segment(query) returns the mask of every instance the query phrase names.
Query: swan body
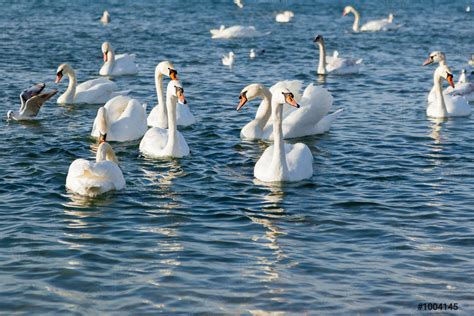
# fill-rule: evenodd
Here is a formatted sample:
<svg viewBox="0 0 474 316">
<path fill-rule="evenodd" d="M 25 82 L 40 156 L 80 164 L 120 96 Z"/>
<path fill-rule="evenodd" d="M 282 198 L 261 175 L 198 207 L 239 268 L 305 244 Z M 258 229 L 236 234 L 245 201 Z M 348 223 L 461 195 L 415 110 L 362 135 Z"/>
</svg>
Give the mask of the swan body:
<svg viewBox="0 0 474 316">
<path fill-rule="evenodd" d="M 20 95 L 21 106 L 18 112 L 8 111 L 7 115 L 7 119 L 11 119 L 19 121 L 22 120 L 33 120 L 38 114 L 43 104 L 53 96 L 57 93 L 57 90 L 53 90 L 49 92 L 42 93 L 45 87 L 45 83 L 40 83 L 22 91 Z"/>
<path fill-rule="evenodd" d="M 117 96 L 107 102 L 104 106 L 99 109 L 92 128 L 91 136 L 100 137 L 99 121 L 103 120 L 107 126 L 107 139 L 110 141 L 118 141 L 120 142 L 136 140 L 141 138 L 147 130 L 146 106 L 145 104 L 141 105 L 138 101 L 127 96 Z"/>
<path fill-rule="evenodd" d="M 107 142 L 102 142 L 97 149 L 96 161 L 92 162 L 84 159 L 77 159 L 73 161 L 69 168 L 66 180 L 66 188 L 77 194 L 85 196 L 94 197 L 103 193 L 114 190 L 122 190 L 125 186 L 125 181 L 121 169 L 119 168 L 117 159 L 111 146 Z"/>
<path fill-rule="evenodd" d="M 139 150 L 146 156 L 154 158 L 165 157 L 173 157 L 180 158 L 189 155 L 189 148 L 182 134 L 177 130 L 176 117 L 176 105 L 178 100 L 183 103 L 187 103 L 184 97 L 184 91 L 181 84 L 178 80 L 172 80 L 168 83 L 167 90 L 166 100 L 168 119 L 168 129 L 165 129 L 157 127 L 150 128 L 145 134 L 140 143 Z"/>
<path fill-rule="evenodd" d="M 103 13 L 103 14 L 100 19 L 100 20 L 104 25 L 110 23 L 111 20 L 109 12 L 106 9 Z"/>
<path fill-rule="evenodd" d="M 254 176 L 261 181 L 268 182 L 282 182 L 286 181 L 291 182 L 298 181 L 309 178 L 313 175 L 313 169 L 312 165 L 313 159 L 311 152 L 307 146 L 301 143 L 293 144 L 284 144 L 282 132 L 283 104 L 286 103 L 296 107 L 299 107 L 291 91 L 286 88 L 280 86 L 273 90 L 271 102 L 274 140 L 274 144 L 267 148 L 257 162 L 254 169 Z"/>
<path fill-rule="evenodd" d="M 245 26 L 237 25 L 226 28 L 222 24 L 219 29 L 211 29 L 210 32 L 212 36 L 212 39 L 226 39 L 244 37 L 257 37 L 270 34 L 268 33 L 262 33 L 256 30 L 254 26 Z"/>
<path fill-rule="evenodd" d="M 167 111 L 163 89 L 163 75 L 170 77 L 173 81 L 177 79 L 177 72 L 171 62 L 167 61 L 162 61 L 155 67 L 155 84 L 158 102 L 156 106 L 151 111 L 147 119 L 148 126 L 163 128 L 167 128 L 168 124 Z M 176 121 L 178 126 L 186 127 L 195 123 L 196 121 L 195 117 L 186 104 L 177 103 L 176 108 Z"/>
<path fill-rule="evenodd" d="M 231 68 L 232 68 L 235 59 L 235 55 L 232 51 L 227 55 L 223 55 L 222 60 L 222 64 Z"/>
<path fill-rule="evenodd" d="M 254 57 L 255 59 L 256 55 L 255 49 L 251 49 L 249 53 L 249 58 L 253 59 Z"/>
<path fill-rule="evenodd" d="M 275 20 L 276 18 L 276 22 L 283 23 L 287 23 L 291 21 L 294 16 L 294 13 L 291 11 L 285 11 L 276 15 Z"/>
<path fill-rule="evenodd" d="M 360 15 L 358 11 L 354 7 L 350 6 L 346 6 L 344 9 L 343 14 L 345 16 L 351 13 L 354 15 L 354 22 L 352 28 L 354 32 L 366 32 L 385 31 L 397 29 L 399 27 L 393 23 L 393 18 L 394 18 L 393 14 L 389 14 L 387 18 L 383 19 L 370 21 L 359 27 L 360 19 Z"/>
<path fill-rule="evenodd" d="M 466 71 L 467 70 L 463 69 L 458 81 L 455 86 L 455 88 L 451 87 L 449 87 L 444 90 L 444 94 L 449 94 L 455 96 L 461 96 L 465 97 L 466 100 L 470 102 L 474 101 L 474 83 L 469 81 L 466 75 Z"/>
<path fill-rule="evenodd" d="M 332 56 L 326 56 L 326 51 L 323 37 L 321 35 L 317 35 L 313 41 L 314 43 L 318 44 L 320 53 L 318 66 L 317 73 L 320 75 L 325 75 L 330 73 L 343 75 L 348 74 L 352 74 L 359 73 L 362 63 L 362 59 L 357 59 L 345 58 L 339 57 L 339 53 L 335 50 Z"/>
<path fill-rule="evenodd" d="M 442 80 L 444 79 L 448 81 L 450 85 L 454 88 L 453 76 L 451 71 L 447 65 L 446 62 L 444 53 L 437 51 L 431 53 L 428 59 L 423 63 L 426 65 L 437 62 L 439 65 L 434 72 L 433 79 L 434 85 L 428 97 L 428 106 L 426 112 L 428 117 L 439 118 L 456 117 L 469 116 L 471 113 L 471 108 L 467 101 L 463 96 L 447 94 L 444 94 L 442 90 Z"/>
<path fill-rule="evenodd" d="M 280 81 L 269 89 L 259 84 L 253 84 L 244 88 L 241 93 L 241 102 L 238 108 L 239 109 L 248 101 L 261 96 L 263 99 L 258 109 L 254 120 L 245 125 L 242 129 L 240 134 L 241 138 L 253 140 L 261 139 L 270 140 L 274 138 L 273 131 L 273 123 L 270 119 L 271 115 L 271 98 L 275 91 L 284 87 L 294 92 L 295 98 L 302 107 L 298 110 L 288 107 L 283 111 L 282 124 L 282 137 L 286 139 L 291 138 L 320 134 L 328 132 L 332 124 L 342 112 L 342 108 L 331 114 L 328 114 L 333 102 L 333 98 L 330 93 L 326 89 L 309 84 L 304 91 L 302 97 L 298 93 L 301 89 L 302 85 L 302 81 Z"/>
<path fill-rule="evenodd" d="M 57 70 L 56 83 L 59 83 L 64 75 L 68 75 L 69 81 L 68 88 L 57 100 L 57 104 L 70 104 L 74 103 L 79 104 L 97 104 L 104 103 L 118 95 L 126 95 L 130 91 L 117 91 L 117 85 L 113 82 L 105 78 L 100 78 L 89 80 L 78 85 L 75 72 L 72 67 L 67 64 L 61 64 Z"/>
<path fill-rule="evenodd" d="M 104 59 L 104 63 L 101 68 L 99 72 L 100 75 L 105 76 L 133 75 L 138 73 L 138 69 L 135 63 L 136 54 L 123 54 L 115 55 L 114 51 L 111 46 L 109 42 L 104 42 L 102 45 L 102 51 Z"/>
<path fill-rule="evenodd" d="M 243 0 L 234 0 L 234 3 L 241 9 L 242 9 L 244 5 L 242 1 Z"/>
</svg>

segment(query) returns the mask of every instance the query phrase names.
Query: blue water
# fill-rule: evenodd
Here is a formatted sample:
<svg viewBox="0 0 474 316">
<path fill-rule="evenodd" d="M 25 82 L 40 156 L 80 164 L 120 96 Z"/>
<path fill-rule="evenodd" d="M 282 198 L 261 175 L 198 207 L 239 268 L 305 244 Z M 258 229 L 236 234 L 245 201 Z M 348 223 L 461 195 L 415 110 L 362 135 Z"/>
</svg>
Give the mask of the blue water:
<svg viewBox="0 0 474 316">
<path fill-rule="evenodd" d="M 178 70 L 191 108 L 199 123 L 182 131 L 192 151 L 187 159 L 156 161 L 139 156 L 138 142 L 112 143 L 121 164 L 128 188 L 93 199 L 78 198 L 64 189 L 68 166 L 75 158 L 92 158 L 94 141 L 89 135 L 98 106 L 45 104 L 36 123 L 0 122 L 0 313 L 89 314 L 221 313 L 262 315 L 273 312 L 323 314 L 418 314 L 417 303 L 459 303 L 458 316 L 474 313 L 474 118 L 433 121 L 425 116 L 426 96 L 431 87 L 434 66 L 420 67 L 431 50 L 444 50 L 456 78 L 473 50 L 474 14 L 463 11 L 469 1 L 385 1 L 355 2 L 364 21 L 384 17 L 391 11 L 402 28 L 395 32 L 351 34 L 352 17 L 341 17 L 344 1 L 247 1 L 242 11 L 229 1 L 163 1 L 152 3 L 121 1 L 2 1 L 0 19 L 0 92 L 1 115 L 19 106 L 19 92 L 35 82 L 46 81 L 47 87 L 65 90 L 67 83 L 53 84 L 57 65 L 66 61 L 76 69 L 79 82 L 97 77 L 101 61 L 100 43 L 108 39 L 118 52 L 137 53 L 140 75 L 115 78 L 120 88 L 133 90 L 131 95 L 152 107 L 156 102 L 153 74 L 156 63 L 169 58 Z M 254 81 L 269 85 L 283 79 L 297 79 L 327 87 L 334 96 L 334 109 L 343 108 L 344 112 L 326 135 L 291 140 L 306 143 L 314 154 L 314 177 L 298 183 L 270 186 L 254 181 L 252 168 L 269 143 L 240 140 L 239 129 L 253 117 L 258 102 L 251 102 L 241 114 L 235 111 L 240 90 Z M 328 51 L 339 50 L 341 55 L 364 58 L 365 67 L 361 75 L 316 78 L 317 52 L 311 40 L 317 33 L 325 36 Z M 253 25 L 270 35 L 261 38 L 213 41 L 208 30 L 222 25 Z M 281 25 L 274 22 L 274 13 L 289 8 L 296 16 L 291 24 Z M 233 49 L 237 57 L 233 71 L 220 64 L 220 56 Z M 97 21 L 105 8 L 111 12 L 112 23 L 105 27 Z M 249 48 L 265 48 L 266 54 L 254 60 L 248 59 Z"/>
</svg>

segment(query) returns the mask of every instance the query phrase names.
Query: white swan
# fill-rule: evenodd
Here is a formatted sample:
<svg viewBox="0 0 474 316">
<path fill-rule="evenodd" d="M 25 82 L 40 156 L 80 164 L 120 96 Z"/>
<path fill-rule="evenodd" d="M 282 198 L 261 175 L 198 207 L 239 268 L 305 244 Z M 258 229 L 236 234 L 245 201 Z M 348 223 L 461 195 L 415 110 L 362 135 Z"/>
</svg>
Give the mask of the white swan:
<svg viewBox="0 0 474 316">
<path fill-rule="evenodd" d="M 186 103 L 184 95 L 184 91 L 181 84 L 178 80 L 173 80 L 168 83 L 167 90 L 166 101 L 168 117 L 168 129 L 164 129 L 156 127 L 150 128 L 146 133 L 140 143 L 139 150 L 146 156 L 154 158 L 161 157 L 173 157 L 180 158 L 189 155 L 189 148 L 182 134 L 177 130 L 176 117 L 176 106 L 177 102 Z"/>
<path fill-rule="evenodd" d="M 107 126 L 107 139 L 110 141 L 118 141 L 120 142 L 136 140 L 141 138 L 147 130 L 146 111 L 146 104 L 141 105 L 138 101 L 127 96 L 117 96 L 107 102 L 104 107 L 99 108 L 97 115 L 94 121 L 91 136 L 100 137 L 102 133 L 99 131 L 100 121 Z"/>
<path fill-rule="evenodd" d="M 121 170 L 118 165 L 118 161 L 112 148 L 108 143 L 102 141 L 97 150 L 96 161 L 94 162 L 83 159 L 77 159 L 73 161 L 69 168 L 66 180 L 66 188 L 77 194 L 85 196 L 94 197 L 103 193 L 114 190 L 122 190 L 125 186 L 125 181 Z"/>
<path fill-rule="evenodd" d="M 470 82 L 467 76 L 466 69 L 463 69 L 460 76 L 458 81 L 455 86 L 455 88 L 451 87 L 446 88 L 444 91 L 445 94 L 449 94 L 457 96 L 461 96 L 465 97 L 467 101 L 471 102 L 474 101 L 474 82 Z"/>
<path fill-rule="evenodd" d="M 234 0 L 234 3 L 241 9 L 242 9 L 244 5 L 242 0 Z"/>
<path fill-rule="evenodd" d="M 162 61 L 155 67 L 155 84 L 158 102 L 156 106 L 151 111 L 147 119 L 148 126 L 164 128 L 168 128 L 168 122 L 166 105 L 165 103 L 163 89 L 163 74 L 171 78 L 171 80 L 178 80 L 177 72 L 171 62 L 167 61 Z M 187 105 L 185 104 L 178 103 L 176 107 L 176 117 L 177 125 L 184 127 L 194 124 L 197 121 Z"/>
<path fill-rule="evenodd" d="M 7 119 L 9 120 L 13 119 L 18 121 L 23 120 L 32 120 L 36 117 L 44 103 L 57 93 L 57 90 L 53 90 L 49 92 L 41 93 L 45 87 L 45 83 L 39 83 L 29 88 L 22 91 L 20 95 L 21 106 L 18 112 L 11 111 L 10 109 L 7 113 Z"/>
<path fill-rule="evenodd" d="M 57 104 L 70 104 L 74 103 L 81 104 L 98 104 L 107 102 L 110 99 L 118 95 L 126 95 L 130 91 L 117 91 L 117 85 L 113 82 L 105 78 L 100 78 L 87 81 L 77 85 L 77 80 L 75 72 L 72 67 L 67 64 L 61 64 L 57 70 L 56 83 L 60 82 L 64 75 L 67 75 L 69 79 L 69 84 L 67 89 L 57 100 Z"/>
<path fill-rule="evenodd" d="M 453 76 L 451 71 L 447 65 L 444 53 L 438 51 L 434 51 L 430 55 L 423 65 L 427 65 L 433 63 L 439 63 L 439 65 L 434 72 L 433 79 L 434 83 L 433 87 L 428 96 L 428 106 L 426 112 L 428 117 L 439 118 L 469 116 L 471 113 L 471 108 L 467 101 L 464 97 L 447 94 L 443 94 L 442 87 L 442 80 L 444 79 L 448 81 L 450 85 L 454 88 Z"/>
<path fill-rule="evenodd" d="M 103 13 L 103 14 L 100 19 L 100 20 L 104 25 L 110 23 L 111 21 L 110 15 L 108 11 L 106 9 Z"/>
<path fill-rule="evenodd" d="M 249 54 L 249 58 L 253 59 L 257 56 L 256 53 L 255 49 L 250 49 Z"/>
<path fill-rule="evenodd" d="M 270 32 L 262 33 L 256 30 L 254 26 L 245 26 L 237 25 L 226 28 L 222 24 L 219 29 L 211 29 L 210 32 L 212 36 L 212 39 L 226 39 L 244 37 L 257 37 L 270 34 Z"/>
<path fill-rule="evenodd" d="M 232 51 L 227 55 L 223 55 L 222 58 L 222 64 L 231 68 L 232 68 L 235 59 L 235 55 Z"/>
<path fill-rule="evenodd" d="M 138 73 L 138 69 L 135 63 L 136 54 L 123 54 L 115 55 L 115 54 L 109 42 L 104 42 L 101 47 L 103 55 L 104 63 L 101 68 L 99 72 L 100 75 L 105 76 L 133 75 Z"/>
<path fill-rule="evenodd" d="M 288 11 L 288 10 L 277 14 L 275 18 L 276 20 L 276 22 L 283 23 L 287 23 L 291 21 L 294 16 L 294 14 L 292 11 Z"/>
<path fill-rule="evenodd" d="M 338 74 L 350 74 L 359 73 L 362 59 L 357 59 L 345 58 L 339 57 L 339 53 L 336 51 L 334 51 L 333 56 L 326 56 L 326 51 L 322 35 L 317 35 L 313 41 L 314 43 L 318 44 L 319 48 L 319 62 L 317 72 L 320 75 L 325 75 L 329 73 Z"/>
<path fill-rule="evenodd" d="M 253 140 L 260 139 L 273 139 L 273 129 L 272 122 L 269 120 L 271 115 L 271 101 L 272 95 L 275 91 L 284 87 L 294 92 L 296 100 L 301 104 L 301 109 L 287 108 L 283 113 L 282 134 L 285 139 L 325 133 L 329 130 L 331 125 L 336 118 L 342 113 L 342 108 L 331 114 L 328 114 L 333 102 L 332 96 L 326 89 L 309 84 L 305 90 L 302 97 L 298 94 L 302 86 L 302 81 L 280 81 L 269 89 L 260 84 L 252 84 L 246 87 L 241 92 L 240 97 L 240 102 L 237 108 L 239 110 L 249 101 L 257 97 L 262 97 L 263 99 L 258 109 L 254 120 L 245 125 L 242 129 L 240 134 L 241 138 Z"/>
<path fill-rule="evenodd" d="M 358 11 L 354 7 L 350 6 L 346 6 L 343 11 L 343 17 L 350 13 L 354 14 L 355 19 L 352 28 L 354 32 L 381 31 L 385 31 L 397 29 L 399 27 L 393 23 L 393 18 L 394 18 L 393 14 L 389 14 L 387 18 L 383 19 L 370 21 L 359 27 L 360 19 L 360 15 Z"/>
<path fill-rule="evenodd" d="M 313 166 L 312 168 L 313 158 L 311 152 L 307 146 L 303 143 L 291 144 L 285 144 L 283 140 L 283 130 L 282 126 L 283 114 L 283 104 L 287 103 L 297 108 L 299 108 L 292 92 L 286 88 L 281 86 L 273 90 L 271 101 L 274 140 L 274 144 L 267 148 L 257 162 L 254 169 L 254 175 L 257 179 L 266 182 L 298 181 L 312 177 L 313 173 Z"/>
</svg>

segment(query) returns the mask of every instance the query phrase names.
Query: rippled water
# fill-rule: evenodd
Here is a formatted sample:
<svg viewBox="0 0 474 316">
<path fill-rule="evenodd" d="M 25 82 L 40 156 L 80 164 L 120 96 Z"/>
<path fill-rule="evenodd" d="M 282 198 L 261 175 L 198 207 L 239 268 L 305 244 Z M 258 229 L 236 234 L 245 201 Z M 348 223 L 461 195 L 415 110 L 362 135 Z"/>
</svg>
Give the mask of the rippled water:
<svg viewBox="0 0 474 316">
<path fill-rule="evenodd" d="M 247 1 L 242 11 L 229 1 L 163 1 L 145 4 L 117 1 L 107 4 L 97 1 L 29 1 L 3 2 L 0 18 L 0 98 L 3 114 L 18 107 L 20 90 L 42 80 L 53 89 L 56 66 L 66 61 L 74 66 L 80 82 L 97 76 L 101 61 L 100 43 L 108 39 L 118 52 L 135 52 L 140 66 L 140 75 L 116 78 L 116 83 L 151 108 L 156 102 L 153 74 L 156 63 L 169 58 L 179 70 L 191 108 L 200 122 L 182 131 L 193 153 L 187 159 L 158 161 L 140 157 L 137 142 L 112 144 L 120 160 L 127 184 L 126 190 L 93 199 L 81 199 L 67 192 L 64 185 L 69 164 L 75 159 L 93 157 L 93 139 L 88 136 L 98 106 L 57 106 L 53 101 L 46 104 L 35 123 L 0 122 L 0 242 L 1 312 L 99 314 L 188 313 L 192 312 L 219 313 L 307 312 L 317 314 L 415 314 L 419 302 L 458 303 L 461 309 L 456 315 L 474 312 L 474 231 L 474 184 L 473 117 L 437 122 L 425 118 L 426 96 L 432 84 L 433 67 L 420 67 L 430 50 L 443 49 L 456 78 L 473 49 L 473 13 L 463 12 L 468 0 L 448 5 L 441 1 L 386 1 L 356 2 L 365 20 L 380 18 L 392 11 L 403 26 L 398 32 L 351 34 L 352 18 L 341 18 L 344 1 Z M 241 141 L 238 130 L 253 117 L 258 102 L 252 102 L 242 114 L 235 111 L 240 90 L 252 81 L 268 85 L 283 79 L 298 79 L 327 86 L 335 98 L 334 107 L 345 110 L 328 134 L 295 140 L 308 144 L 314 156 L 314 177 L 299 183 L 271 186 L 253 181 L 253 167 L 268 143 Z M 315 74 L 317 53 L 311 39 L 319 33 L 325 36 L 328 50 L 364 59 L 365 67 L 361 75 L 318 79 Z M 211 40 L 209 30 L 220 25 L 253 25 L 272 34 L 262 38 L 241 40 Z M 273 14 L 285 8 L 296 12 L 293 24 L 276 25 Z M 233 71 L 220 64 L 220 56 L 233 49 L 237 57 Z M 112 23 L 106 27 L 97 22 L 103 9 L 111 11 Z M 254 60 L 247 59 L 249 48 L 265 48 L 267 53 Z"/>
</svg>

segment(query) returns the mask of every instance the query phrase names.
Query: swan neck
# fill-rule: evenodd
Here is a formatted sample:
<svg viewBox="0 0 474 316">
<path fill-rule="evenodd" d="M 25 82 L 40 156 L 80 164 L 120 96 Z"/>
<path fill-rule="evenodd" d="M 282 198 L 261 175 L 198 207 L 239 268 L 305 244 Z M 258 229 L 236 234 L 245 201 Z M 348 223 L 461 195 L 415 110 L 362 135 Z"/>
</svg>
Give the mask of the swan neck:
<svg viewBox="0 0 474 316">
<path fill-rule="evenodd" d="M 318 42 L 320 52 L 318 70 L 318 74 L 324 75 L 325 73 L 326 75 L 326 52 L 325 47 L 323 42 Z"/>
<path fill-rule="evenodd" d="M 434 84 L 433 88 L 436 95 L 436 103 L 439 108 L 444 115 L 447 115 L 447 110 L 443 94 L 442 87 L 442 79 L 435 71 L 434 80 Z"/>
<path fill-rule="evenodd" d="M 271 116 L 271 98 L 272 96 L 270 90 L 265 87 L 262 87 L 261 94 L 263 101 L 261 106 L 263 107 L 263 111 L 262 111 L 256 116 L 255 120 L 257 121 L 257 125 L 262 129 L 265 127 L 269 120 Z"/>
<path fill-rule="evenodd" d="M 168 148 L 171 150 L 177 145 L 177 130 L 176 113 L 177 97 L 169 95 L 167 95 L 166 103 L 168 115 L 168 142 L 166 146 Z"/>
<path fill-rule="evenodd" d="M 69 81 L 68 87 L 65 93 L 64 93 L 66 101 L 66 103 L 73 103 L 74 101 L 75 96 L 76 92 L 77 80 L 75 72 L 71 68 L 71 70 L 67 72 L 68 77 Z"/>
<path fill-rule="evenodd" d="M 163 82 L 163 75 L 157 68 L 155 71 L 155 83 L 157 95 L 158 103 L 158 108 L 159 118 L 162 120 L 166 120 L 167 111 L 166 106 L 164 101 Z"/>
<path fill-rule="evenodd" d="M 279 174 L 280 172 L 283 179 L 288 173 L 288 169 L 285 152 L 284 146 L 282 126 L 283 114 L 283 104 L 273 103 L 272 101 L 273 130 L 274 146 L 272 165 Z"/>
<path fill-rule="evenodd" d="M 353 27 L 353 31 L 355 32 L 359 32 L 360 15 L 359 12 L 354 9 L 351 10 L 351 11 L 354 15 L 355 19 L 354 20 Z"/>
</svg>

